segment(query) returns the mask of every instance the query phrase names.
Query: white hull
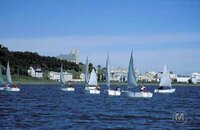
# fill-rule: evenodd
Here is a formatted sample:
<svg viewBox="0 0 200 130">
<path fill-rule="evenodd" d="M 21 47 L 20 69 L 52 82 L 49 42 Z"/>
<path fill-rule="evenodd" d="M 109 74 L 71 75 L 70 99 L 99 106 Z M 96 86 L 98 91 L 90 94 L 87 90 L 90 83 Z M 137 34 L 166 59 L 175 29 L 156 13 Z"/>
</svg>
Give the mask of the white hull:
<svg viewBox="0 0 200 130">
<path fill-rule="evenodd" d="M 96 88 L 95 86 L 90 86 L 92 87 L 87 86 L 86 88 L 85 86 L 85 90 L 97 89 Z"/>
<path fill-rule="evenodd" d="M 145 98 L 149 98 L 153 97 L 153 94 L 150 92 L 135 92 L 125 91 L 125 92 L 128 97 L 132 97 Z"/>
<path fill-rule="evenodd" d="M 87 91 L 86 89 L 87 93 L 92 94 L 100 94 L 100 90 L 92 89 L 88 90 Z"/>
<path fill-rule="evenodd" d="M 5 87 L 4 90 L 7 91 L 20 91 L 20 89 L 19 88 L 9 87 Z"/>
<path fill-rule="evenodd" d="M 100 90 L 95 89 L 98 87 L 96 86 L 86 86 L 85 89 L 87 93 L 92 94 L 100 94 Z"/>
<path fill-rule="evenodd" d="M 62 91 L 75 91 L 75 88 L 71 87 L 67 87 L 65 88 L 61 88 Z"/>
<path fill-rule="evenodd" d="M 4 90 L 5 87 L 0 87 L 0 91 Z"/>
<path fill-rule="evenodd" d="M 106 90 L 108 91 L 108 95 L 113 96 L 120 96 L 121 95 L 121 91 L 111 90 Z"/>
<path fill-rule="evenodd" d="M 175 92 L 176 89 L 164 89 L 162 90 L 156 89 L 155 88 L 154 93 L 171 93 Z"/>
</svg>

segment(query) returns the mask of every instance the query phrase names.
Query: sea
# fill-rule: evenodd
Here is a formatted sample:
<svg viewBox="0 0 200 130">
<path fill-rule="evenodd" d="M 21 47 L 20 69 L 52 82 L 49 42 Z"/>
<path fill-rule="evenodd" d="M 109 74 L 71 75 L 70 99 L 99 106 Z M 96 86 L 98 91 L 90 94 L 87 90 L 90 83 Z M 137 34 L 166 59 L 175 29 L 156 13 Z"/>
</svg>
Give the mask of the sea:
<svg viewBox="0 0 200 130">
<path fill-rule="evenodd" d="M 200 87 L 194 86 L 174 86 L 176 89 L 175 93 L 169 94 L 162 94 L 154 93 L 153 97 L 145 99 L 143 98 L 130 98 L 123 94 L 120 96 L 108 96 L 106 92 L 107 87 L 102 85 L 101 88 L 101 93 L 98 95 L 87 94 L 84 90 L 84 85 L 73 85 L 76 90 L 72 92 L 61 91 L 60 86 L 58 85 L 31 85 L 21 85 L 21 92 L 8 92 L 0 91 L 0 130 L 11 129 L 17 130 L 24 129 L 32 129 L 47 130 L 51 129 L 78 130 L 102 130 L 100 129 L 127 130 L 154 129 L 159 130 L 170 129 L 178 129 L 185 130 L 189 129 L 193 130 L 195 129 L 200 130 Z M 127 87 L 122 85 L 118 85 L 116 86 L 111 86 L 111 88 L 120 87 L 123 91 Z M 156 86 L 147 86 L 152 93 Z"/>
</svg>

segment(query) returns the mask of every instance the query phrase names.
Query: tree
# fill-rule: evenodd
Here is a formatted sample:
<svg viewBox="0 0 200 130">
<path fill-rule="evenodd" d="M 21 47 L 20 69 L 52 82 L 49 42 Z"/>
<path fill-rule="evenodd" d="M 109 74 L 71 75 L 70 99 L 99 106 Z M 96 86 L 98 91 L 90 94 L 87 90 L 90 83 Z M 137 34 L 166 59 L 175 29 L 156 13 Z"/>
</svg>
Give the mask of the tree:
<svg viewBox="0 0 200 130">
<path fill-rule="evenodd" d="M 93 68 L 94 68 L 92 63 L 89 63 L 89 68 L 88 66 L 89 72 L 90 74 Z"/>
</svg>

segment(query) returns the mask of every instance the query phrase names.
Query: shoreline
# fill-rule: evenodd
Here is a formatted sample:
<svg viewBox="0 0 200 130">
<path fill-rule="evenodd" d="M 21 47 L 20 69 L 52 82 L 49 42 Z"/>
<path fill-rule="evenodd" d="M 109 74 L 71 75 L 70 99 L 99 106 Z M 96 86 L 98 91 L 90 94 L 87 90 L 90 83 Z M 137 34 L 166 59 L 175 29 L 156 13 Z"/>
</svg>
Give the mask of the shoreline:
<svg viewBox="0 0 200 130">
<path fill-rule="evenodd" d="M 47 81 L 49 82 L 42 81 L 38 81 L 34 82 L 36 81 L 32 82 L 33 81 L 27 82 L 19 82 L 15 81 L 17 82 L 14 81 L 14 83 L 24 85 L 51 85 L 49 84 L 54 85 L 60 85 L 60 83 L 55 81 Z M 196 84 L 182 83 L 172 83 L 172 86 L 178 86 L 191 87 L 195 86 L 196 87 L 200 87 L 200 84 Z M 125 82 L 121 83 L 123 82 L 111 82 L 111 86 L 127 86 L 127 83 Z M 143 84 L 145 86 L 159 86 L 159 83 L 138 83 L 138 87 L 139 86 Z M 82 82 L 72 82 L 73 85 L 83 85 L 86 83 Z M 106 83 L 104 82 L 99 82 L 100 87 L 102 85 L 106 85 Z"/>
<path fill-rule="evenodd" d="M 28 84 L 26 85 L 33 84 L 33 85 L 36 84 L 36 85 L 39 84 L 43 85 L 47 84 L 46 85 L 50 84 L 54 85 L 58 85 L 61 84 L 57 81 L 46 79 L 37 79 L 32 77 L 24 76 L 20 76 L 14 75 L 13 78 L 13 83 L 16 84 L 23 84 L 21 85 Z M 186 86 L 184 87 L 196 86 L 200 87 L 200 86 L 199 82 L 198 84 L 186 83 L 173 83 L 172 81 L 172 86 Z M 144 84 L 146 86 L 159 86 L 159 82 L 151 82 L 153 83 L 147 82 L 149 83 L 143 82 L 137 82 L 138 86 L 141 86 L 139 85 Z M 119 82 L 111 81 L 111 86 L 127 86 L 127 82 Z M 79 82 L 72 82 L 72 84 L 77 85 L 83 85 L 86 83 L 83 81 Z M 98 82 L 99 85 L 106 85 L 106 83 L 104 82 Z"/>
</svg>

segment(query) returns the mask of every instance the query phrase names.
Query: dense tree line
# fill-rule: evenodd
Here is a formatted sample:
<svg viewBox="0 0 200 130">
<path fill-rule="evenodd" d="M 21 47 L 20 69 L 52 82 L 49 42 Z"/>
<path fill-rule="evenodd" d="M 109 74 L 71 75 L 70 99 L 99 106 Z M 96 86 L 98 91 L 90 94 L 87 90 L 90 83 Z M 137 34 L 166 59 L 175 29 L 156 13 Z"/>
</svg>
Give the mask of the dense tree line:
<svg viewBox="0 0 200 130">
<path fill-rule="evenodd" d="M 81 63 L 78 65 L 74 63 L 65 60 L 61 60 L 59 59 L 54 57 L 44 56 L 40 56 L 38 53 L 34 52 L 23 52 L 13 51 L 9 51 L 7 47 L 5 47 L 0 44 L 0 64 L 2 64 L 3 68 L 3 73 L 5 73 L 7 62 L 8 60 L 10 63 L 11 73 L 13 74 L 28 75 L 27 69 L 28 70 L 30 66 L 36 67 L 40 67 L 41 68 L 45 71 L 55 71 L 59 72 L 60 70 L 61 63 L 63 63 L 63 69 L 66 70 L 75 70 L 76 72 L 80 72 L 83 64 Z"/>
</svg>

